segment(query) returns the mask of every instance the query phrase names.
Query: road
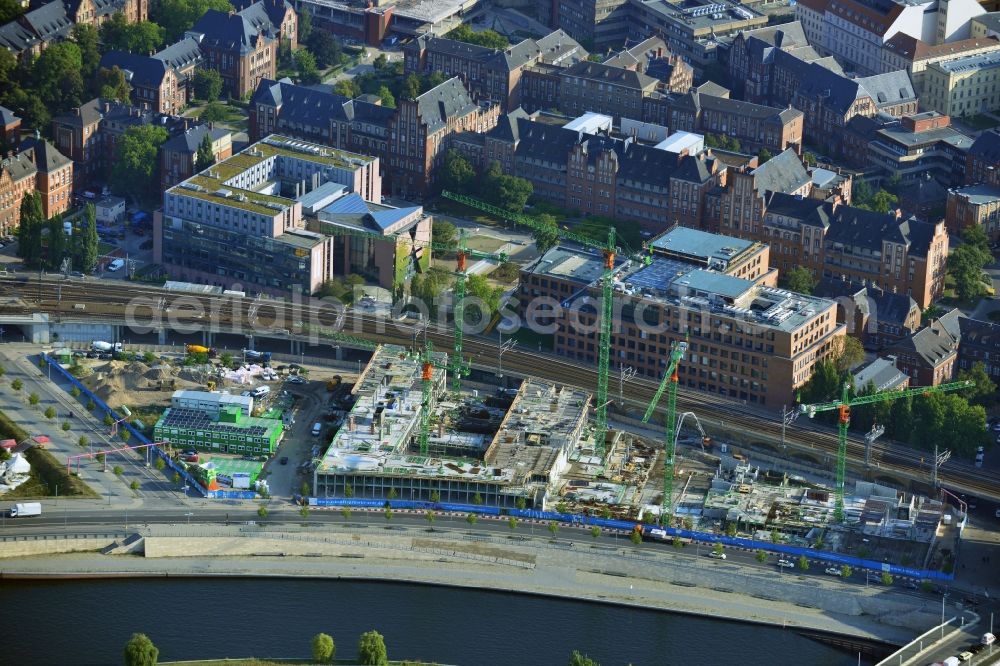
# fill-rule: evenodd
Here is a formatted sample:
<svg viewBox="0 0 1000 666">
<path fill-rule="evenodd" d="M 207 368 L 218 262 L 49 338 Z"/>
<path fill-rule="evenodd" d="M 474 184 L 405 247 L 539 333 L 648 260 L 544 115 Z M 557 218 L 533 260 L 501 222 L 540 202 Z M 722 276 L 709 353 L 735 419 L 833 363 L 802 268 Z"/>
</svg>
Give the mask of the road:
<svg viewBox="0 0 1000 666">
<path fill-rule="evenodd" d="M 38 301 L 35 305 L 7 306 L 7 312 L 44 311 L 83 320 L 96 317 L 108 323 L 125 322 L 126 311 L 137 322 L 148 322 L 154 326 L 203 328 L 208 324 L 220 330 L 254 331 L 254 335 L 297 333 L 336 345 L 336 340 L 315 335 L 321 329 L 342 330 L 360 338 L 409 346 L 415 329 L 411 323 L 381 319 L 371 314 L 353 311 L 339 312 L 315 300 L 307 304 L 267 301 L 257 302 L 236 297 L 178 293 L 134 284 L 122 285 L 92 280 L 65 280 L 49 277 L 0 276 L 0 288 L 10 295 Z M 766 409 L 683 388 L 678 395 L 678 410 L 697 412 L 706 427 L 727 432 L 740 431 L 772 446 L 781 441 L 780 418 Z M 533 376 L 594 391 L 597 376 L 593 367 L 549 354 L 519 348 L 505 352 L 504 365 L 509 372 Z M 873 445 L 874 475 L 892 473 L 926 485 L 930 475 L 929 465 L 911 448 L 888 442 L 877 442 Z M 971 463 L 953 459 L 939 473 L 943 485 L 976 496 L 1000 501 L 1000 473 L 987 469 L 976 469 Z M 838 441 L 834 431 L 801 418 L 786 430 L 786 446 L 807 455 L 818 465 L 836 455 Z M 472 364 L 484 368 L 494 367 L 498 346 L 494 340 L 467 332 L 463 348 Z M 649 403 L 658 383 L 636 377 L 626 384 L 626 404 L 634 410 L 642 410 Z M 426 337 L 443 350 L 452 343 L 451 329 L 431 323 Z M 864 463 L 864 442 L 854 435 L 848 441 L 848 457 L 857 470 Z M 84 305 L 85 311 L 74 309 L 76 304 Z"/>
</svg>

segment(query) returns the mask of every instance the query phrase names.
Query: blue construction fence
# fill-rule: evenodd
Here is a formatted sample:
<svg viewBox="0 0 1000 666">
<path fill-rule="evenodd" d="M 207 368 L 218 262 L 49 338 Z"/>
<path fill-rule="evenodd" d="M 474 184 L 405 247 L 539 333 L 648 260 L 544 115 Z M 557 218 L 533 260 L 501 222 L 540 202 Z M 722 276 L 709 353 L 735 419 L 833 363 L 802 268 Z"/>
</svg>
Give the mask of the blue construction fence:
<svg viewBox="0 0 1000 666">
<path fill-rule="evenodd" d="M 93 401 L 97 409 L 110 415 L 131 433 L 131 437 L 141 444 L 148 444 L 152 443 L 143 433 L 126 420 L 122 421 L 123 417 L 98 396 L 91 391 L 69 372 L 56 360 L 43 353 L 39 356 L 51 367 L 55 369 L 69 384 L 79 390 L 83 399 Z M 173 460 L 157 446 L 151 446 L 150 449 L 155 457 L 163 460 L 167 468 L 179 474 L 188 486 L 193 488 L 203 496 L 213 499 L 256 499 L 257 493 L 253 491 L 210 491 L 204 488 L 184 467 Z"/>
<path fill-rule="evenodd" d="M 393 509 L 449 511 L 559 522 L 582 527 L 589 526 L 633 532 L 637 526 L 641 528 L 644 535 L 650 538 L 672 539 L 676 537 L 701 542 L 776 553 L 796 558 L 803 556 L 835 565 L 842 565 L 921 580 L 940 581 L 950 581 L 954 579 L 954 574 L 894 565 L 872 560 L 818 550 L 763 541 L 676 528 L 651 526 L 629 521 L 581 515 L 526 509 L 506 509 L 466 504 L 436 503 L 423 501 L 304 497 L 295 495 L 296 502 L 302 504 L 303 500 L 311 506 L 332 506 L 380 509 L 388 505 Z"/>
</svg>

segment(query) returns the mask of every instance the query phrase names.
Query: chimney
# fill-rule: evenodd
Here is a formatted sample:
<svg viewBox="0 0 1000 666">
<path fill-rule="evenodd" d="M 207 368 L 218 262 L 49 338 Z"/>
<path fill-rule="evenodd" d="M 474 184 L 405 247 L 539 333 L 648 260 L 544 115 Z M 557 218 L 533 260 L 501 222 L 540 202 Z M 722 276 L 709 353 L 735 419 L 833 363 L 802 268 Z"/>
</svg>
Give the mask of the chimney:
<svg viewBox="0 0 1000 666">
<path fill-rule="evenodd" d="M 355 430 L 356 424 L 355 417 L 352 413 L 349 417 L 348 422 L 348 428 L 350 432 L 354 432 Z"/>
<path fill-rule="evenodd" d="M 774 39 L 775 43 L 775 47 L 780 49 L 782 44 L 784 35 L 782 30 L 777 30 Z"/>
<path fill-rule="evenodd" d="M 840 203 L 840 196 L 836 194 L 833 198 L 831 202 L 831 213 L 835 213 Z"/>
</svg>

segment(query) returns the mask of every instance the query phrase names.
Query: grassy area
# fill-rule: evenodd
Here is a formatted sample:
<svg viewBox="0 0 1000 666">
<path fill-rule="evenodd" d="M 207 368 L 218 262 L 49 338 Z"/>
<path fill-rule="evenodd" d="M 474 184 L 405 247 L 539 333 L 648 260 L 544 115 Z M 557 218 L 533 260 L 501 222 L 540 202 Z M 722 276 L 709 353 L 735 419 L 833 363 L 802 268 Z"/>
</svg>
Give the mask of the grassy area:
<svg viewBox="0 0 1000 666">
<path fill-rule="evenodd" d="M 60 496 L 97 498 L 98 494 L 77 477 L 69 474 L 64 466 L 49 452 L 35 446 L 23 452 L 31 467 L 30 477 L 28 481 L 4 496 L 7 499 L 36 498 L 56 495 Z M 0 439 L 14 439 L 21 442 L 29 438 L 28 433 L 10 419 L 7 415 L 0 412 Z"/>
<path fill-rule="evenodd" d="M 486 253 L 495 253 L 507 243 L 504 240 L 489 236 L 476 235 L 468 239 L 467 244 L 470 249 Z"/>
</svg>

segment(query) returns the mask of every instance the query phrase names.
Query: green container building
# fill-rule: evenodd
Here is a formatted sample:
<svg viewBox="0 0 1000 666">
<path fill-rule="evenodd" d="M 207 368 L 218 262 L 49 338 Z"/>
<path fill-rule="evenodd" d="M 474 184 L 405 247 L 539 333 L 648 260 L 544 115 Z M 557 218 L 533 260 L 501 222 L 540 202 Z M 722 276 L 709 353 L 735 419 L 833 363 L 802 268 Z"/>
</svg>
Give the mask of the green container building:
<svg viewBox="0 0 1000 666">
<path fill-rule="evenodd" d="M 244 415 L 238 407 L 226 407 L 221 409 L 217 418 L 200 410 L 180 408 L 168 408 L 156 424 L 154 430 L 155 441 L 165 441 L 176 447 L 189 448 L 201 451 L 245 455 L 272 455 L 276 449 L 283 432 L 283 422 L 279 419 L 253 417 Z"/>
</svg>

